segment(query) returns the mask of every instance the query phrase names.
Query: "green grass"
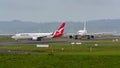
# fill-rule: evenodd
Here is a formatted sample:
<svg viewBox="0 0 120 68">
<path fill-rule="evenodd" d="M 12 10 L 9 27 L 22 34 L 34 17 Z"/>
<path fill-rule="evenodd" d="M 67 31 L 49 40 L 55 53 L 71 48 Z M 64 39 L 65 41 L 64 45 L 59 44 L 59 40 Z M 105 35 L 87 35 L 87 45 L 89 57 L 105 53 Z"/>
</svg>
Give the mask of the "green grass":
<svg viewBox="0 0 120 68">
<path fill-rule="evenodd" d="M 8 36 L 0 36 L 0 42 L 7 42 L 16 41 Z"/>
<path fill-rule="evenodd" d="M 0 54 L 0 68 L 118 68 L 120 67 L 119 63 L 120 65 L 120 55 L 113 55 L 115 56 L 109 55 L 92 55 L 88 54 L 90 55 L 73 54 L 56 54 L 49 56 L 51 55 L 45 54 Z"/>
<path fill-rule="evenodd" d="M 64 53 L 68 53 L 66 52 L 71 53 L 72 52 L 83 53 L 81 52 L 85 53 L 89 52 L 88 53 L 90 52 L 95 53 L 93 52 L 97 53 L 102 52 L 103 54 L 106 53 L 111 53 L 120 54 L 120 43 L 119 45 L 120 42 L 110 42 L 106 41 L 108 42 L 82 42 L 82 44 L 80 45 L 75 45 L 77 44 L 72 45 L 69 43 L 54 43 L 48 44 L 51 46 L 48 48 L 37 48 L 36 45 L 21 45 L 7 46 L 1 46 L 0 49 L 3 50 L 21 50 L 28 51 L 33 52 L 31 51 L 36 52 L 34 51 L 38 52 L 42 53 L 40 52 L 47 53 L 53 51 L 56 53 L 62 53 L 60 52 Z M 94 46 L 94 44 L 98 44 L 98 46 Z"/>
<path fill-rule="evenodd" d="M 72 44 L 67 42 L 65 43 L 52 43 L 48 44 L 51 46 L 48 48 L 38 48 L 34 45 L 23 45 L 5 46 L 0 46 L 0 50 L 23 50 L 29 52 L 40 52 L 36 54 L 30 53 L 17 54 L 15 53 L 0 53 L 0 68 L 119 68 L 120 66 L 120 41 L 116 42 L 108 41 L 100 41 L 98 42 L 82 42 L 82 44 L 80 45 L 76 45 L 78 44 L 70 45 Z M 0 38 L 0 40 L 1 42 L 6 41 L 15 41 L 7 37 L 4 38 Z M 98 44 L 98 46 L 95 46 L 95 44 Z M 78 40 L 77 42 L 79 42 Z"/>
</svg>

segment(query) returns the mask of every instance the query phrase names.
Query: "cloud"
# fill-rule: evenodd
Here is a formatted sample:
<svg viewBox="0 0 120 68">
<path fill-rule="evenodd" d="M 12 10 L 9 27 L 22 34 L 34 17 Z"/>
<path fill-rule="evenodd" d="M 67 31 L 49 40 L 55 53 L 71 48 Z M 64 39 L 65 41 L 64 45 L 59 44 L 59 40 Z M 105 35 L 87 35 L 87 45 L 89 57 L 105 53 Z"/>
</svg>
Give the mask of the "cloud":
<svg viewBox="0 0 120 68">
<path fill-rule="evenodd" d="M 0 0 L 0 7 L 1 11 L 0 16 L 1 14 L 0 19 L 1 20 L 5 20 L 16 19 L 16 18 L 18 19 L 34 21 L 47 21 L 68 20 L 68 21 L 71 20 L 75 21 L 84 20 L 96 19 L 97 17 L 97 19 L 102 18 L 120 18 L 119 13 L 120 15 L 120 8 L 119 10 L 120 5 L 120 1 L 118 0 Z"/>
</svg>

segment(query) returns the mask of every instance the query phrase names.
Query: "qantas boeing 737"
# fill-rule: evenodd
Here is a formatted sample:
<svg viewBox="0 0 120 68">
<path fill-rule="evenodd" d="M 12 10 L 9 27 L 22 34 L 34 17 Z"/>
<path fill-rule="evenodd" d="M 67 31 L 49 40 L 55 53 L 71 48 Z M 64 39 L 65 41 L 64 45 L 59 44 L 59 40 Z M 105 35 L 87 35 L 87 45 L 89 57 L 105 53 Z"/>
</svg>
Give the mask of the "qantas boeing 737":
<svg viewBox="0 0 120 68">
<path fill-rule="evenodd" d="M 30 39 L 39 41 L 43 38 L 54 38 L 62 36 L 64 32 L 65 22 L 63 22 L 57 30 L 53 32 L 49 33 L 21 33 L 15 34 L 15 35 L 10 38 L 12 38 L 16 40 L 21 39 Z"/>
</svg>

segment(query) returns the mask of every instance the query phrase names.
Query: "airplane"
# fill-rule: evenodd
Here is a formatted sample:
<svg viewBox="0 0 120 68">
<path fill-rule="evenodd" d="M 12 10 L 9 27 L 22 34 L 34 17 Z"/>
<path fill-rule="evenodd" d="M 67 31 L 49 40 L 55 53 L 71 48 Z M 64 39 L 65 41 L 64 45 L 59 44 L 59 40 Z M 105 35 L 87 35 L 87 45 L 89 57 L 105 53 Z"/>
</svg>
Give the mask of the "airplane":
<svg viewBox="0 0 120 68">
<path fill-rule="evenodd" d="M 62 36 L 64 32 L 64 29 L 66 22 L 63 22 L 59 27 L 58 29 L 53 32 L 47 33 L 18 33 L 10 37 L 16 40 L 21 39 L 29 39 L 39 41 L 41 41 L 42 38 L 56 38 Z"/>
<path fill-rule="evenodd" d="M 82 30 L 78 30 L 76 34 L 73 34 L 69 35 L 69 38 L 73 38 L 74 35 L 76 40 L 77 39 L 78 39 L 80 35 L 80 39 L 84 38 L 89 39 L 94 39 L 95 37 L 95 35 L 109 35 L 117 33 L 115 32 L 105 32 L 93 33 L 88 33 L 86 27 L 86 22 L 84 22 L 84 26 Z"/>
<path fill-rule="evenodd" d="M 78 35 L 80 35 L 82 39 L 82 37 L 87 37 L 87 39 L 94 39 L 94 35 L 92 35 L 88 34 L 86 27 L 86 23 L 85 21 L 84 26 L 82 30 L 78 30 L 77 33 L 77 35 L 75 35 L 75 39 L 78 39 Z"/>
</svg>

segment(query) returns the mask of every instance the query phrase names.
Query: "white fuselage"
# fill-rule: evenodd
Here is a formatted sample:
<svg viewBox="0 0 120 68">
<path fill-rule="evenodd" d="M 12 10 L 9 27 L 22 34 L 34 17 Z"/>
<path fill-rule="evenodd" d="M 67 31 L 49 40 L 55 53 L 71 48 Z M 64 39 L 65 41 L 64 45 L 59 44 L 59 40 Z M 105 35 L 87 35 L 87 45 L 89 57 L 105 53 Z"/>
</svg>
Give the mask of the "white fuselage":
<svg viewBox="0 0 120 68">
<path fill-rule="evenodd" d="M 17 40 L 18 39 L 33 39 L 33 40 L 38 38 L 39 37 L 48 37 L 46 38 L 52 37 L 52 33 L 17 33 L 19 34 L 15 34 L 15 35 L 11 37 Z"/>
<path fill-rule="evenodd" d="M 79 30 L 77 33 L 77 35 L 79 35 L 83 36 L 87 34 L 87 30 Z"/>
<path fill-rule="evenodd" d="M 77 35 L 81 35 L 82 36 L 87 35 L 86 23 L 85 21 L 83 30 L 79 30 L 77 33 Z"/>
</svg>

